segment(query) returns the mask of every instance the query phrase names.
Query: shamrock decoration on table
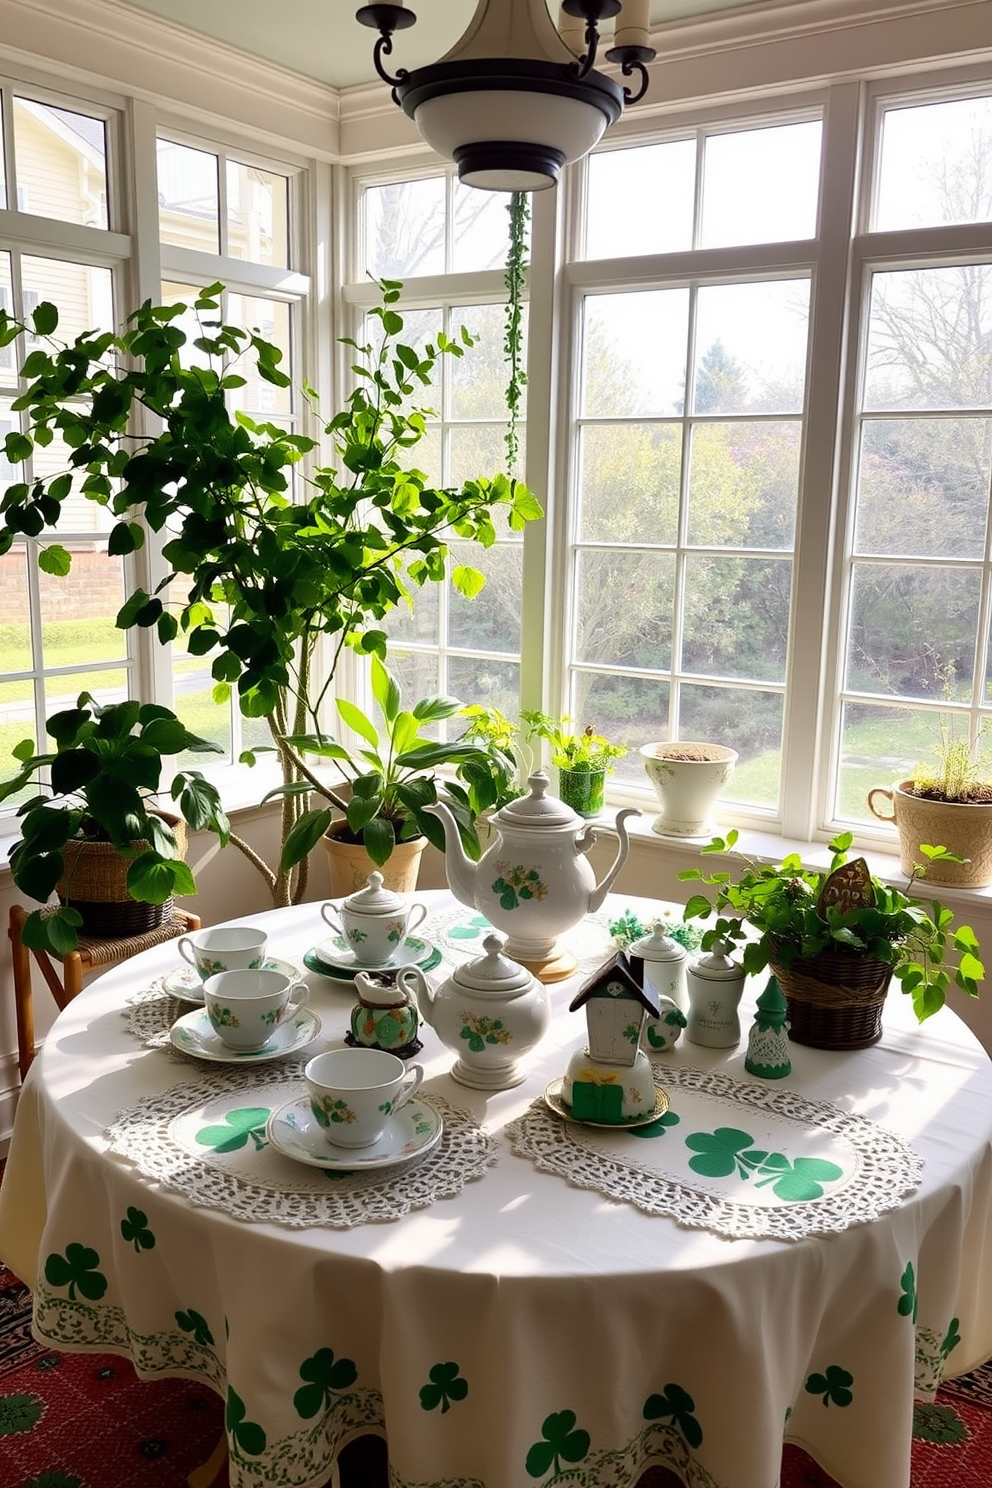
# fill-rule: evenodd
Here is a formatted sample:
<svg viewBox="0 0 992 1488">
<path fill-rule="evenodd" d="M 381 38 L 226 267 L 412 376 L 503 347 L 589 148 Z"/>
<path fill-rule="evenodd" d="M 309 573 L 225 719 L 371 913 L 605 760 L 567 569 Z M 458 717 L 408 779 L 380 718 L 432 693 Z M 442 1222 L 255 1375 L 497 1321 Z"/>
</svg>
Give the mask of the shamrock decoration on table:
<svg viewBox="0 0 992 1488">
<path fill-rule="evenodd" d="M 464 1400 L 468 1393 L 468 1382 L 460 1376 L 458 1364 L 453 1362 L 435 1364 L 429 1371 L 430 1384 L 423 1386 L 419 1392 L 422 1408 L 426 1411 L 435 1409 L 440 1404 L 442 1414 L 449 1410 L 451 1402 Z"/>
<path fill-rule="evenodd" d="M 556 1474 L 561 1470 L 561 1459 L 572 1464 L 581 1461 L 589 1452 L 591 1441 L 588 1431 L 576 1428 L 576 1417 L 574 1412 L 566 1410 L 549 1415 L 542 1424 L 542 1441 L 534 1444 L 528 1451 L 525 1464 L 527 1472 L 533 1477 L 541 1477 L 553 1467 Z"/>
<path fill-rule="evenodd" d="M 121 1234 L 125 1241 L 133 1243 L 136 1252 L 143 1250 L 149 1250 L 155 1246 L 155 1237 L 148 1227 L 147 1215 L 142 1211 L 132 1206 L 128 1206 L 125 1218 L 120 1221 Z"/>
<path fill-rule="evenodd" d="M 643 1413 L 645 1420 L 653 1420 L 671 1417 L 673 1425 L 679 1429 L 690 1447 L 698 1449 L 703 1439 L 703 1432 L 694 1414 L 695 1406 L 693 1397 L 678 1384 L 668 1383 L 661 1394 L 653 1394 L 645 1402 Z"/>
<path fill-rule="evenodd" d="M 270 1114 L 269 1108 L 241 1108 L 225 1112 L 223 1125 L 212 1125 L 201 1128 L 196 1134 L 196 1143 L 212 1148 L 219 1154 L 230 1153 L 246 1146 L 250 1138 L 253 1142 L 256 1150 L 260 1150 L 266 1145 L 264 1133 L 266 1123 Z"/>
<path fill-rule="evenodd" d="M 202 1347 L 211 1347 L 214 1343 L 214 1338 L 208 1324 L 201 1314 L 192 1309 L 186 1311 L 176 1311 L 175 1318 L 177 1323 L 181 1330 L 192 1334 L 195 1343 Z"/>
<path fill-rule="evenodd" d="M 899 1315 L 911 1318 L 912 1322 L 916 1324 L 918 1311 L 918 1300 L 914 1267 L 910 1261 L 906 1266 L 900 1280 L 902 1292 L 896 1308 Z"/>
<path fill-rule="evenodd" d="M 323 1408 L 329 1408 L 332 1402 L 332 1391 L 344 1391 L 354 1384 L 357 1378 L 357 1369 L 353 1361 L 347 1358 L 335 1359 L 332 1349 L 323 1348 L 304 1361 L 300 1368 L 300 1376 L 306 1383 L 294 1394 L 294 1407 L 302 1419 L 311 1419 Z"/>
<path fill-rule="evenodd" d="M 809 1393 L 822 1396 L 822 1403 L 826 1407 L 833 1403 L 841 1408 L 852 1403 L 853 1395 L 850 1387 L 853 1383 L 853 1376 L 838 1365 L 829 1365 L 824 1374 L 812 1373 L 805 1382 L 805 1390 Z"/>
<path fill-rule="evenodd" d="M 710 1177 L 726 1177 L 736 1172 L 738 1177 L 746 1181 L 755 1176 L 755 1188 L 771 1185 L 776 1197 L 788 1202 L 808 1201 L 822 1197 L 825 1184 L 843 1176 L 843 1168 L 829 1160 L 812 1157 L 799 1157 L 792 1161 L 784 1154 L 760 1150 L 753 1147 L 753 1137 L 743 1130 L 721 1127 L 710 1133 L 693 1133 L 685 1138 L 686 1146 L 698 1155 L 689 1160 L 689 1167 L 699 1174 Z"/>
<path fill-rule="evenodd" d="M 225 1427 L 237 1447 L 247 1455 L 258 1456 L 265 1450 L 267 1443 L 266 1433 L 259 1424 L 245 1420 L 247 1412 L 246 1406 L 233 1388 L 229 1384 L 225 1414 Z"/>
<path fill-rule="evenodd" d="M 100 1257 L 95 1250 L 76 1242 L 67 1244 L 64 1257 L 58 1253 L 51 1253 L 46 1260 L 44 1271 L 46 1280 L 54 1287 L 68 1287 L 69 1300 L 76 1300 L 76 1290 L 89 1301 L 97 1301 L 103 1296 L 107 1288 L 107 1278 L 96 1269 L 100 1263 Z"/>
</svg>

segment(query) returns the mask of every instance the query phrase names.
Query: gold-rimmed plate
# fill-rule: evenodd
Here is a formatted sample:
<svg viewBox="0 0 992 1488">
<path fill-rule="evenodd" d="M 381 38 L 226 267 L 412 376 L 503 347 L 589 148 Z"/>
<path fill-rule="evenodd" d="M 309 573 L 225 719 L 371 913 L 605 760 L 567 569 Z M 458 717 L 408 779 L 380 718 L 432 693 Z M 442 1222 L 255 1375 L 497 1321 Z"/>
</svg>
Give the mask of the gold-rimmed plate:
<svg viewBox="0 0 992 1488">
<path fill-rule="evenodd" d="M 643 1126 L 659 1119 L 669 1108 L 669 1098 L 667 1092 L 661 1087 L 655 1084 L 655 1110 L 649 1114 L 612 1123 L 590 1121 L 575 1117 L 570 1106 L 566 1104 L 562 1096 L 564 1079 L 560 1076 L 549 1084 L 544 1093 L 544 1100 L 551 1110 L 564 1119 L 575 1124 L 606 1130 L 616 1131 Z"/>
</svg>

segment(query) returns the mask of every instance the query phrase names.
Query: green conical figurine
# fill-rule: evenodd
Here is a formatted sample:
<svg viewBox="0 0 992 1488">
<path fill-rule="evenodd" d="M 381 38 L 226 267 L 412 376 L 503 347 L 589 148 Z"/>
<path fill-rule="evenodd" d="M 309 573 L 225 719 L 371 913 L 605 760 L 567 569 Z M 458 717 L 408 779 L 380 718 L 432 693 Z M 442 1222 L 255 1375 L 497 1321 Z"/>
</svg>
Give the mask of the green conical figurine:
<svg viewBox="0 0 992 1488">
<path fill-rule="evenodd" d="M 787 1002 L 776 978 L 772 975 L 757 1000 L 757 1012 L 750 1031 L 744 1068 L 749 1074 L 762 1079 L 779 1079 L 791 1074 L 787 1017 Z"/>
</svg>

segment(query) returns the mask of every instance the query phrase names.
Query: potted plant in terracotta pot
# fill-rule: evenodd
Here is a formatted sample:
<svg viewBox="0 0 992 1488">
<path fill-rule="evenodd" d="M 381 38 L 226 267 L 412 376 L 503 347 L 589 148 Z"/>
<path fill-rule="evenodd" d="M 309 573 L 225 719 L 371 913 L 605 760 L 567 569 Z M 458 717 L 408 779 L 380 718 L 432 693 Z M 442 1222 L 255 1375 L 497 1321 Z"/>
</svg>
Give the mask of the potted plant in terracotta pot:
<svg viewBox="0 0 992 1488">
<path fill-rule="evenodd" d="M 646 773 L 662 809 L 652 824 L 652 830 L 660 835 L 685 838 L 706 836 L 714 831 L 709 815 L 732 774 L 739 755 L 732 748 L 714 743 L 678 740 L 645 744 L 639 749 Z"/>
<path fill-rule="evenodd" d="M 577 733 L 571 726 L 572 720 L 564 715 L 557 719 L 540 711 L 523 711 L 521 717 L 529 729 L 528 738 L 542 738 L 551 745 L 551 761 L 558 773 L 558 794 L 560 799 L 584 818 L 594 818 L 603 810 L 606 775 L 613 769 L 613 761 L 628 753 L 626 748 L 611 743 L 590 724 Z"/>
<path fill-rule="evenodd" d="M 139 934 L 167 920 L 173 896 L 196 893 L 194 877 L 185 862 L 185 825 L 213 830 L 224 845 L 230 830 L 216 790 L 198 771 L 182 770 L 174 776 L 168 791 L 183 815 L 171 814 L 158 806 L 163 759 L 186 751 L 221 752 L 216 745 L 189 732 L 169 709 L 130 700 L 102 706 L 84 692 L 74 708 L 59 711 L 46 721 L 47 732 L 55 742 L 55 752 L 38 754 L 33 740 L 26 740 L 13 751 L 21 767 L 16 776 L 0 785 L 0 803 L 30 786 L 35 793 L 17 810 L 21 834 L 10 855 L 12 877 L 19 890 L 44 904 L 57 891 L 60 905 L 28 915 L 21 932 L 26 946 L 63 955 L 75 948 L 79 933 L 101 938 Z"/>
<path fill-rule="evenodd" d="M 948 854 L 927 862 L 927 878 L 933 882 L 978 888 L 992 883 L 992 759 L 982 745 L 982 733 L 974 741 L 955 732 L 952 722 L 943 717 L 931 758 L 916 766 L 911 777 L 886 788 L 877 787 L 868 792 L 868 806 L 877 819 L 895 824 L 898 831 L 901 869 L 908 876 L 920 862 L 926 844 L 944 844 Z"/>
<path fill-rule="evenodd" d="M 844 832 L 831 840 L 832 861 L 827 869 L 805 868 L 798 854 L 790 854 L 778 865 L 762 864 L 739 853 L 740 871 L 705 874 L 700 868 L 681 871 L 680 880 L 698 880 L 716 890 L 712 899 L 701 893 L 690 897 L 684 911 L 686 919 L 716 920 L 703 934 L 702 947 L 741 945 L 743 970 L 754 975 L 770 967 L 787 997 L 792 1040 L 834 1050 L 866 1047 L 880 1038 L 882 1006 L 892 977 L 911 998 L 920 1022 L 942 1008 L 951 983 L 975 998 L 984 975 L 977 938 L 969 925 L 952 929 L 954 913 L 936 901 L 925 904 L 912 895 L 924 869 L 915 867 L 904 892 L 871 875 L 863 858 L 847 861 L 852 835 Z M 733 829 L 701 850 L 705 853 L 731 854 L 739 835 Z M 946 848 L 930 847 L 923 852 L 928 866 L 947 857 Z M 951 948 L 960 955 L 956 968 L 945 963 Z"/>
</svg>

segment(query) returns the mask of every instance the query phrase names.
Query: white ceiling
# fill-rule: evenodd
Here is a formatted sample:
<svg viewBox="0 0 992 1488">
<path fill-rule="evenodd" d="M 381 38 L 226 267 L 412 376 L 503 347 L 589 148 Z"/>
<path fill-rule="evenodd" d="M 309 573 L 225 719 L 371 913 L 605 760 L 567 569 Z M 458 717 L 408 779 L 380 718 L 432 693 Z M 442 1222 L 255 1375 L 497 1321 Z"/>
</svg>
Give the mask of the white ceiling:
<svg viewBox="0 0 992 1488">
<path fill-rule="evenodd" d="M 374 79 L 371 57 L 376 33 L 354 20 L 359 0 L 122 0 L 181 28 L 218 40 L 323 83 L 343 88 Z M 434 61 L 459 39 L 475 9 L 475 0 L 411 0 L 418 24 L 396 36 L 389 66 L 413 68 Z M 653 24 L 718 11 L 744 8 L 764 0 L 650 0 Z"/>
</svg>

